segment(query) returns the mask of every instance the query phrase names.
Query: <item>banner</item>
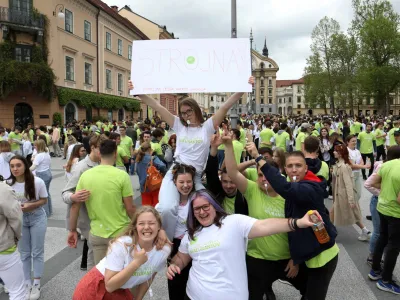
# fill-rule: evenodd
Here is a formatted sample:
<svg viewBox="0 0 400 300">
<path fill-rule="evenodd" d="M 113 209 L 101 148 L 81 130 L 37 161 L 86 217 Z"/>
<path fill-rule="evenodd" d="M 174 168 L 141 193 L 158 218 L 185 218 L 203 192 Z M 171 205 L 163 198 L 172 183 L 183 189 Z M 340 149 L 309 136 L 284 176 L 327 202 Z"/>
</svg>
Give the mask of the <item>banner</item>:
<svg viewBox="0 0 400 300">
<path fill-rule="evenodd" d="M 190 93 L 229 92 L 252 92 L 252 87 L 247 83 L 251 74 L 250 39 L 189 39 L 185 40 L 175 39 L 168 40 L 133 41 L 132 51 L 131 79 L 134 85 L 131 94 Z"/>
</svg>

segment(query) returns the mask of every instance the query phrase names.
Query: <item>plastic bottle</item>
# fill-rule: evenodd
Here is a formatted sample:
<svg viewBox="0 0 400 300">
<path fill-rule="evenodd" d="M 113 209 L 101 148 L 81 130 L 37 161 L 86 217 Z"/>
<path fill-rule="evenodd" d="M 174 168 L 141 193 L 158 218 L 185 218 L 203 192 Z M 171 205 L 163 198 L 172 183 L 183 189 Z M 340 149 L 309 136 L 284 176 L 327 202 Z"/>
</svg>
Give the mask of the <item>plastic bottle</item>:
<svg viewBox="0 0 400 300">
<path fill-rule="evenodd" d="M 315 224 L 313 227 L 313 229 L 318 241 L 320 244 L 324 244 L 330 241 L 330 238 L 324 225 L 322 221 L 321 222 L 315 214 L 314 214 L 312 210 L 311 210 L 307 212 L 309 214 L 311 219 Z"/>
<path fill-rule="evenodd" d="M 366 158 L 366 163 L 364 164 L 369 165 L 370 165 L 371 161 L 369 157 Z"/>
</svg>

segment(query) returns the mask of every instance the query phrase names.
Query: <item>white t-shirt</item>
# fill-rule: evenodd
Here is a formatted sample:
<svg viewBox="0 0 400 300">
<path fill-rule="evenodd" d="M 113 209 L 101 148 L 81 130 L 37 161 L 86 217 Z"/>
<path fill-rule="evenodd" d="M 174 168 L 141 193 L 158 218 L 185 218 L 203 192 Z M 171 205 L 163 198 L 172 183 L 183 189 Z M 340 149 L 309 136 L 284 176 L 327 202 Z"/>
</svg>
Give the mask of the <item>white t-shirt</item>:
<svg viewBox="0 0 400 300">
<path fill-rule="evenodd" d="M 37 172 L 43 172 L 49 170 L 51 165 L 51 158 L 48 152 L 41 152 L 36 155 L 33 161 L 33 165 L 35 165 L 37 166 L 35 170 Z"/>
<path fill-rule="evenodd" d="M 201 127 L 187 127 L 182 124 L 179 118 L 175 116 L 175 119 L 173 129 L 175 131 L 177 138 L 176 143 L 175 158 L 177 162 L 193 166 L 198 172 L 202 172 L 208 157 L 211 137 L 215 131 L 212 118 L 210 118 L 203 123 Z"/>
<path fill-rule="evenodd" d="M 182 253 L 189 254 L 192 259 L 192 265 L 189 275 L 186 292 L 190 299 L 203 300 L 217 299 L 220 300 L 248 300 L 249 296 L 245 255 L 246 255 L 248 235 L 252 227 L 257 220 L 244 215 L 234 214 L 224 218 L 220 229 L 215 225 L 203 228 L 194 234 L 195 240 L 189 240 L 187 232 L 182 240 L 179 250 Z"/>
<path fill-rule="evenodd" d="M 3 178 L 4 180 L 8 179 L 11 175 L 9 163 L 4 159 L 3 155 L 0 155 L 0 175 L 4 177 Z"/>
<path fill-rule="evenodd" d="M 47 198 L 48 196 L 46 187 L 44 182 L 41 178 L 34 176 L 35 192 L 36 199 L 34 199 L 28 200 L 25 196 L 25 182 L 21 183 L 16 182 L 10 187 L 15 191 L 18 201 L 21 203 L 25 203 L 31 201 L 31 202 L 35 202 L 39 200 L 40 199 Z"/>
<path fill-rule="evenodd" d="M 106 269 L 113 271 L 121 271 L 129 265 L 134 259 L 131 255 L 131 247 L 127 246 L 133 242 L 130 236 L 122 236 L 115 241 L 107 253 L 106 257 L 101 260 L 96 267 L 104 276 Z M 123 289 L 132 288 L 151 279 L 153 274 L 162 270 L 166 265 L 166 261 L 171 251 L 170 247 L 166 245 L 161 251 L 157 251 L 155 247 L 149 252 L 147 252 L 148 259 L 147 262 L 140 266 L 125 284 L 121 288 Z M 137 250 L 141 250 L 140 246 L 137 246 Z"/>
<path fill-rule="evenodd" d="M 72 153 L 74 146 L 78 144 L 76 143 L 77 144 L 73 144 L 68 146 L 66 160 L 69 161 L 69 159 Z"/>
<path fill-rule="evenodd" d="M 350 158 L 351 162 L 358 165 L 362 163 L 362 159 L 360 151 L 356 149 L 352 150 L 353 149 L 348 148 L 349 156 L 349 160 Z M 360 173 L 361 172 L 360 168 L 359 170 L 353 170 L 353 172 L 356 172 Z"/>
<path fill-rule="evenodd" d="M 187 223 L 186 225 L 189 208 L 189 201 L 186 201 L 188 202 L 184 205 L 179 205 L 178 208 L 178 215 L 177 222 L 175 230 L 174 238 L 180 238 L 186 233 L 187 229 Z"/>
</svg>

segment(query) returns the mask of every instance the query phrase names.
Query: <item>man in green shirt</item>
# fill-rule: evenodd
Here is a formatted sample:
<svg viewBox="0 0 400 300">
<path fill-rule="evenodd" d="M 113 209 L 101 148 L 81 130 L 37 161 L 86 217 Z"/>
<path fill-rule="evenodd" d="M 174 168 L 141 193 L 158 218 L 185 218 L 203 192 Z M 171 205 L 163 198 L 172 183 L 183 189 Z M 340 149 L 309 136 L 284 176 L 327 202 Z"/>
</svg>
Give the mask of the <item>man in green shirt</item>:
<svg viewBox="0 0 400 300">
<path fill-rule="evenodd" d="M 271 139 L 274 135 L 275 134 L 273 130 L 271 129 L 272 123 L 269 121 L 268 120 L 265 124 L 266 128 L 261 131 L 260 133 L 260 137 L 261 143 L 259 147 L 261 148 L 263 147 L 267 147 L 271 148 Z"/>
<path fill-rule="evenodd" d="M 383 122 L 379 122 L 376 126 L 376 129 L 374 133 L 375 135 L 376 141 L 376 145 L 377 151 L 376 160 L 379 161 L 381 157 L 385 162 L 386 158 L 386 153 L 384 143 L 385 145 L 386 136 L 387 134 L 383 131 L 384 124 Z"/>
<path fill-rule="evenodd" d="M 164 136 L 164 132 L 162 129 L 158 128 L 152 132 L 153 139 L 151 142 L 151 147 L 156 155 L 163 161 L 164 161 L 164 154 L 161 147 L 161 142 Z"/>
<path fill-rule="evenodd" d="M 394 135 L 395 141 L 397 146 L 400 146 L 400 129 L 396 131 L 395 130 Z"/>
<path fill-rule="evenodd" d="M 301 126 L 300 131 L 297 136 L 296 139 L 296 150 L 298 151 L 302 151 L 304 154 L 304 142 L 309 133 L 311 129 L 311 124 L 307 123 L 303 123 Z"/>
<path fill-rule="evenodd" d="M 242 143 L 239 142 L 241 133 L 240 132 L 240 131 L 236 129 L 233 129 L 231 130 L 232 134 L 232 140 L 235 158 L 237 164 L 240 164 L 241 156 L 244 149 Z"/>
<path fill-rule="evenodd" d="M 396 142 L 394 138 L 394 132 L 398 130 L 399 130 L 400 121 L 398 120 L 397 120 L 393 122 L 393 126 L 395 126 L 389 131 L 388 135 L 389 133 L 389 146 L 393 146 L 396 145 Z"/>
<path fill-rule="evenodd" d="M 119 129 L 121 140 L 120 146 L 124 149 L 126 153 L 132 157 L 133 155 L 133 142 L 131 138 L 126 135 L 126 127 L 124 126 L 120 126 Z M 124 164 L 126 168 L 126 171 L 129 172 L 129 168 L 130 164 L 129 162 Z"/>
<path fill-rule="evenodd" d="M 14 154 L 19 155 L 21 154 L 21 149 L 22 137 L 21 130 L 22 130 L 20 126 L 16 126 L 14 131 L 9 134 L 8 137 L 8 142 L 9 142 L 11 146 L 11 150 Z"/>
<path fill-rule="evenodd" d="M 289 151 L 290 143 L 290 136 L 286 130 L 287 129 L 287 125 L 286 123 L 282 123 L 280 126 L 280 130 L 275 134 L 273 139 L 274 143 L 277 148 L 281 148 L 284 152 L 288 152 Z"/>
<path fill-rule="evenodd" d="M 117 146 L 117 152 L 116 161 L 115 165 L 118 169 L 125 170 L 125 164 L 129 163 L 130 155 L 125 151 L 123 147 L 120 146 L 121 139 L 120 138 L 120 134 L 116 133 L 117 132 L 112 132 L 109 137 L 110 140 L 114 140 L 116 142 Z"/>
<path fill-rule="evenodd" d="M 375 135 L 371 132 L 372 130 L 372 125 L 373 124 L 369 123 L 366 126 L 366 131 L 359 133 L 358 137 L 357 137 L 360 142 L 360 152 L 363 160 L 367 165 L 367 163 L 366 159 L 369 158 L 371 167 L 370 167 L 368 176 L 371 176 L 373 172 L 374 164 L 373 141 L 375 141 Z M 365 173 L 365 169 L 362 169 L 362 171 L 363 179 L 366 180 L 367 178 Z"/>
</svg>

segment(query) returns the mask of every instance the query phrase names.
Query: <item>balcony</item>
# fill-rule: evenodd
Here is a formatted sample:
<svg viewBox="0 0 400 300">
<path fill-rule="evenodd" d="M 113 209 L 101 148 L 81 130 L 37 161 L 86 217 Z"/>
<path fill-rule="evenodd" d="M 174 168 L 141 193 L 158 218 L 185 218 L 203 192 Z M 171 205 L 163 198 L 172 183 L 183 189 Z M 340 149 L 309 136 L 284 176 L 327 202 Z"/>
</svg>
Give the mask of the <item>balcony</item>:
<svg viewBox="0 0 400 300">
<path fill-rule="evenodd" d="M 0 7 L 0 23 L 6 24 L 12 28 L 15 28 L 20 30 L 25 28 L 27 31 L 38 30 L 43 30 L 45 23 L 44 16 L 41 14 L 37 14 L 32 11 L 28 12 L 29 11 L 23 11 L 11 9 L 7 7 Z"/>
</svg>

